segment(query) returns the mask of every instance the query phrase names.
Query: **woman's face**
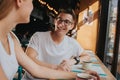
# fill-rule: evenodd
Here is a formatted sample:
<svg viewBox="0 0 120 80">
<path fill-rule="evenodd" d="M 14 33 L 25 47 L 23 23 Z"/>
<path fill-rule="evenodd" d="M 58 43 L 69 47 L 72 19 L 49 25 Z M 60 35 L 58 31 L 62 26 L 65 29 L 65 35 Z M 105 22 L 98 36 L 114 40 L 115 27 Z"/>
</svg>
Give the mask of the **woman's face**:
<svg viewBox="0 0 120 80">
<path fill-rule="evenodd" d="M 30 15 L 33 9 L 33 5 L 32 1 L 34 0 L 22 0 L 23 2 L 21 5 L 23 6 L 20 6 L 20 10 L 18 14 L 20 14 L 19 21 L 20 19 L 20 23 L 28 23 L 30 20 Z"/>
<path fill-rule="evenodd" d="M 74 21 L 72 15 L 65 13 L 60 13 L 56 19 L 55 20 L 55 25 L 56 31 L 54 31 L 58 34 L 63 35 L 63 36 L 67 34 L 69 30 L 71 30 L 74 26 Z"/>
</svg>

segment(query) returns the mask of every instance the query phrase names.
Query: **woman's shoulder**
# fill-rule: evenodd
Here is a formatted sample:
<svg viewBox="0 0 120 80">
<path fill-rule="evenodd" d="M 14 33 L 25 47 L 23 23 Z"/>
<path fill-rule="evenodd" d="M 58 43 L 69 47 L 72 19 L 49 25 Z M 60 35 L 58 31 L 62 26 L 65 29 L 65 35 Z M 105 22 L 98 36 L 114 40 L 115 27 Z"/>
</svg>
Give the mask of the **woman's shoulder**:
<svg viewBox="0 0 120 80">
<path fill-rule="evenodd" d="M 18 38 L 15 34 L 15 33 L 11 31 L 10 34 L 11 38 L 15 41 L 19 42 L 20 43 L 19 39 Z"/>
</svg>

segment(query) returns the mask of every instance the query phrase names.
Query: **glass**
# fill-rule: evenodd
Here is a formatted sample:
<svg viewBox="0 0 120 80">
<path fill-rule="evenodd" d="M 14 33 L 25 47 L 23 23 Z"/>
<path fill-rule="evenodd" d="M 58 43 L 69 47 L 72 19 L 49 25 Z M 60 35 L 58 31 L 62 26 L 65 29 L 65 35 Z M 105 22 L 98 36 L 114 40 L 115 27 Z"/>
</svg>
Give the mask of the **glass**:
<svg viewBox="0 0 120 80">
<path fill-rule="evenodd" d="M 117 62 L 114 60 L 114 55 L 115 55 L 114 51 L 115 45 L 114 46 L 115 42 L 116 29 L 117 15 L 117 10 L 118 0 L 110 0 L 109 3 L 108 18 L 107 27 L 106 38 L 105 45 L 105 49 L 104 54 L 105 52 L 104 57 L 104 63 L 111 72 L 114 73 L 112 72 L 113 68 L 112 70 L 113 66 L 114 65 L 115 66 L 117 65 L 115 65 L 113 64 Z"/>
<path fill-rule="evenodd" d="M 60 23 L 64 22 L 64 25 L 68 26 L 73 24 L 72 21 L 66 20 L 68 19 L 64 20 L 60 17 L 59 17 L 55 19 L 58 21 L 56 22 Z"/>
</svg>

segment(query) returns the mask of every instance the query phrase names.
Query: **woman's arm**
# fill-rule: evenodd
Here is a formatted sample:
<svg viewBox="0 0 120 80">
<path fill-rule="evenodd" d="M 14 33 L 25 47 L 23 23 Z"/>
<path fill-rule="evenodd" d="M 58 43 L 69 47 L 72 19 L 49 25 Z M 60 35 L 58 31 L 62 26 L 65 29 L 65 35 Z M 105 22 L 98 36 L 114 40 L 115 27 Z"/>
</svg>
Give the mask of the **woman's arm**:
<svg viewBox="0 0 120 80">
<path fill-rule="evenodd" d="M 21 66 L 23 66 L 23 68 L 24 68 L 30 73 L 31 73 L 32 76 L 39 78 L 43 78 L 56 79 L 71 79 L 76 77 L 76 74 L 71 72 L 67 72 L 56 70 L 51 69 L 41 66 L 40 66 L 37 64 L 25 54 L 20 45 L 17 39 L 14 37 L 15 49 L 16 54 L 17 58 L 18 61 Z"/>
<path fill-rule="evenodd" d="M 24 53 L 17 53 L 17 58 L 21 66 L 22 65 L 30 74 L 31 72 L 32 76 L 40 78 L 44 78 L 57 79 L 63 79 L 61 78 L 68 79 L 75 78 L 76 76 L 77 75 L 73 73 L 69 73 L 60 71 L 54 70 L 44 67 L 38 65 L 34 62 Z"/>
<path fill-rule="evenodd" d="M 4 72 L 0 64 L 0 80 L 8 80 L 7 77 L 6 77 Z"/>
</svg>

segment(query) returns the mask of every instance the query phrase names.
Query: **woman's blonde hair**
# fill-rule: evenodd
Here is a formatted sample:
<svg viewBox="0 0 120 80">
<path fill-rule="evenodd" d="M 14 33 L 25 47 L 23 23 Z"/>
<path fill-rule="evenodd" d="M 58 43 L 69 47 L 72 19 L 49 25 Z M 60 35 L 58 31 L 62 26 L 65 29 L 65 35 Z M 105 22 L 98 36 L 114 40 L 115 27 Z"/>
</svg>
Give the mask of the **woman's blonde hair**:
<svg viewBox="0 0 120 80">
<path fill-rule="evenodd" d="M 0 0 L 0 20 L 7 16 L 11 10 L 13 6 L 13 5 L 15 2 L 15 0 Z"/>
</svg>

